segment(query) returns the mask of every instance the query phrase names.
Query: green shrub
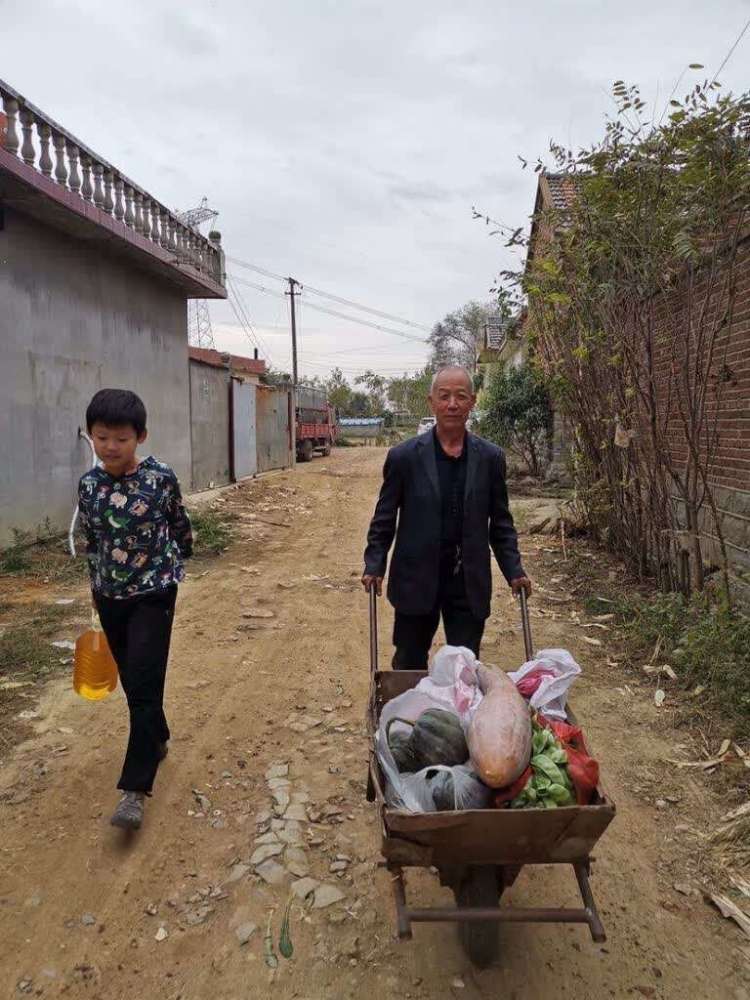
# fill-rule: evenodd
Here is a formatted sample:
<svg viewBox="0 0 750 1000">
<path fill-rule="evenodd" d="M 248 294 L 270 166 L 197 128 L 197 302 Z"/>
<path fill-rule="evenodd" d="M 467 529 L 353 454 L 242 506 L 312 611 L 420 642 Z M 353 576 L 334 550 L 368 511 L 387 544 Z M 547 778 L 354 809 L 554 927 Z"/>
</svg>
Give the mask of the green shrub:
<svg viewBox="0 0 750 1000">
<path fill-rule="evenodd" d="M 479 429 L 481 434 L 503 447 L 522 461 L 530 475 L 538 476 L 542 470 L 548 449 L 552 422 L 552 409 L 548 393 L 532 366 L 528 362 L 518 367 L 499 367 L 490 373 L 482 398 L 482 416 Z"/>
<path fill-rule="evenodd" d="M 651 657 L 658 644 L 659 648 L 655 663 L 670 663 L 684 689 L 706 688 L 700 697 L 732 720 L 739 735 L 750 735 L 750 619 L 722 603 L 716 603 L 706 593 L 687 601 L 679 594 L 655 594 L 644 597 L 630 598 L 615 605 L 628 645 L 634 655 Z"/>
</svg>

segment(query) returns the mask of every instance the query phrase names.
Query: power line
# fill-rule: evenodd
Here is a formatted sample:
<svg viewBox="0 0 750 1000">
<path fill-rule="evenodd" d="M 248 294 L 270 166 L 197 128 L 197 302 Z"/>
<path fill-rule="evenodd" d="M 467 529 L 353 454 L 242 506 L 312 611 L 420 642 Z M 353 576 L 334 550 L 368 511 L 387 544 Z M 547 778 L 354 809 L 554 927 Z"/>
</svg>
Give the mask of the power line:
<svg viewBox="0 0 750 1000">
<path fill-rule="evenodd" d="M 385 374 L 403 374 L 410 366 L 405 364 L 397 367 L 373 365 L 347 366 L 333 365 L 300 359 L 300 368 L 309 367 L 327 371 L 337 368 L 347 374 L 359 374 L 369 370 Z"/>
<path fill-rule="evenodd" d="M 305 291 L 360 310 L 364 312 L 397 322 L 409 327 L 422 330 L 429 333 L 431 329 L 426 326 L 374 308 L 364 305 L 352 300 L 319 290 L 309 285 L 304 285 Z"/>
<path fill-rule="evenodd" d="M 341 318 L 360 326 L 365 326 L 408 340 L 420 343 L 428 343 L 427 338 L 418 337 L 399 330 L 346 314 L 306 301 L 306 307 L 314 310 Z M 285 298 L 284 294 L 273 290 L 252 281 L 232 275 L 234 281 L 254 288 L 264 293 L 280 298 Z"/>
<path fill-rule="evenodd" d="M 231 289 L 231 293 L 228 299 L 235 316 L 247 338 L 253 346 L 261 351 L 264 358 L 271 364 L 273 364 L 273 359 L 267 347 L 259 338 L 255 332 L 250 321 L 242 301 L 237 295 L 234 289 Z"/>
<path fill-rule="evenodd" d="M 396 345 L 391 343 L 385 344 L 381 344 L 374 345 L 360 345 L 356 347 L 340 350 L 326 351 L 324 350 L 315 352 L 316 356 L 330 357 L 334 357 L 345 354 L 364 353 L 393 353 L 400 345 Z M 404 347 L 409 346 L 404 343 Z"/>
<path fill-rule="evenodd" d="M 244 268 L 260 274 L 283 282 L 287 282 L 287 277 L 275 273 L 264 268 L 260 267 L 230 256 L 228 255 L 226 259 L 232 263 Z"/>
<path fill-rule="evenodd" d="M 261 292 L 286 301 L 285 293 L 279 292 L 245 278 L 241 278 L 236 275 L 231 275 L 234 281 L 253 288 Z M 228 274 L 227 277 L 231 277 Z"/>
<path fill-rule="evenodd" d="M 252 334 L 253 338 L 270 362 L 272 362 L 271 354 L 267 344 L 258 332 L 257 334 L 250 320 L 249 313 L 245 305 L 244 299 L 231 280 L 230 276 L 227 276 L 227 282 L 231 289 L 245 319 L 247 326 Z"/>
<path fill-rule="evenodd" d="M 401 324 L 409 327 L 430 332 L 430 328 L 424 325 L 361 303 L 314 287 L 302 282 L 304 288 L 308 292 L 354 308 Z M 289 279 L 266 269 L 249 263 L 233 257 L 226 258 L 232 263 L 271 278 L 288 283 Z"/>
<path fill-rule="evenodd" d="M 428 339 L 407 334 L 401 331 L 355 317 L 306 301 L 306 307 L 322 313 L 328 314 L 357 324 L 365 326 L 418 343 L 427 343 Z"/>
<path fill-rule="evenodd" d="M 251 343 L 255 346 L 258 346 L 257 342 L 253 339 L 251 331 L 247 327 L 243 317 L 241 316 L 235 303 L 234 298 L 230 295 L 228 298 L 229 303 L 236 318 L 243 332 Z"/>
</svg>

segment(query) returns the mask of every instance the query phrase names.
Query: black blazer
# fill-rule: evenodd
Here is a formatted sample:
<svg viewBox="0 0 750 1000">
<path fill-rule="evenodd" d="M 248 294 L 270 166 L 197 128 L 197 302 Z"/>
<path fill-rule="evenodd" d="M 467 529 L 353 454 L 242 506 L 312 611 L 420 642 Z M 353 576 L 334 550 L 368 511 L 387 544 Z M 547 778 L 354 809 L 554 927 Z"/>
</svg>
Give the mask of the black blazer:
<svg viewBox="0 0 750 1000">
<path fill-rule="evenodd" d="M 384 479 L 369 530 L 365 555 L 365 573 L 385 577 L 388 554 L 395 535 L 396 540 L 388 581 L 388 596 L 397 611 L 406 614 L 428 614 L 437 601 L 441 539 L 441 500 L 433 431 L 405 441 L 389 451 L 384 466 Z M 490 547 L 507 582 L 524 575 L 505 482 L 506 462 L 502 449 L 483 439 L 467 432 L 467 468 L 464 507 L 462 553 L 467 598 L 474 615 L 484 620 L 490 613 L 491 587 Z"/>
</svg>

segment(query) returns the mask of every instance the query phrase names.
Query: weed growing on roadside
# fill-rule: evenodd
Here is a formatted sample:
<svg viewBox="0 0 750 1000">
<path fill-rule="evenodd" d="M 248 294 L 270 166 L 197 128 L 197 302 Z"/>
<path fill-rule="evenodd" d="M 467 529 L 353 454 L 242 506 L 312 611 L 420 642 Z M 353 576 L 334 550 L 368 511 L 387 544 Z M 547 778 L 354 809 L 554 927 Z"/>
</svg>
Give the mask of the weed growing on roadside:
<svg viewBox="0 0 750 1000">
<path fill-rule="evenodd" d="M 38 605 L 27 608 L 31 616 L 23 621 L 5 626 L 0 631 L 0 677 L 36 681 L 53 672 L 59 665 L 60 659 L 64 657 L 64 651 L 52 646 L 51 641 L 59 632 L 64 620 L 70 616 L 70 608 L 45 605 Z"/>
<path fill-rule="evenodd" d="M 625 639 L 634 655 L 651 655 L 659 644 L 657 663 L 670 662 L 684 688 L 706 688 L 701 697 L 733 721 L 739 735 L 750 735 L 750 619 L 703 594 L 686 601 L 680 594 L 657 594 L 620 599 L 609 609 L 615 611 L 622 626 Z"/>
<path fill-rule="evenodd" d="M 217 555 L 227 547 L 232 540 L 233 534 L 231 523 L 235 516 L 227 512 L 220 512 L 209 510 L 195 510 L 190 512 L 191 523 L 196 537 L 195 544 L 195 556 L 208 555 Z"/>
<path fill-rule="evenodd" d="M 87 573 L 86 562 L 84 558 L 73 559 L 68 551 L 66 538 L 51 525 L 48 519 L 33 532 L 24 531 L 13 529 L 14 543 L 0 552 L 0 575 L 20 575 L 25 574 L 45 581 L 62 583 L 83 580 Z M 79 540 L 79 557 L 83 543 Z"/>
</svg>

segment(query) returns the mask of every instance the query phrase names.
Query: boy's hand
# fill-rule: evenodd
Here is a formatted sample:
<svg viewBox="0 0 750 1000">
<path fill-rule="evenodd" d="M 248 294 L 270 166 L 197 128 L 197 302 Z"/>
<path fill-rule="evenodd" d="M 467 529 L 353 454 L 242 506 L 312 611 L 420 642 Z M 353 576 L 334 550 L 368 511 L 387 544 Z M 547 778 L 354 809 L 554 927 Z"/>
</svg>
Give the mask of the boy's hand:
<svg viewBox="0 0 750 1000">
<path fill-rule="evenodd" d="M 518 596 L 521 590 L 525 591 L 527 597 L 531 596 L 532 590 L 532 585 L 531 581 L 528 577 L 525 576 L 519 577 L 511 581 L 510 585 L 514 596 Z"/>
</svg>

